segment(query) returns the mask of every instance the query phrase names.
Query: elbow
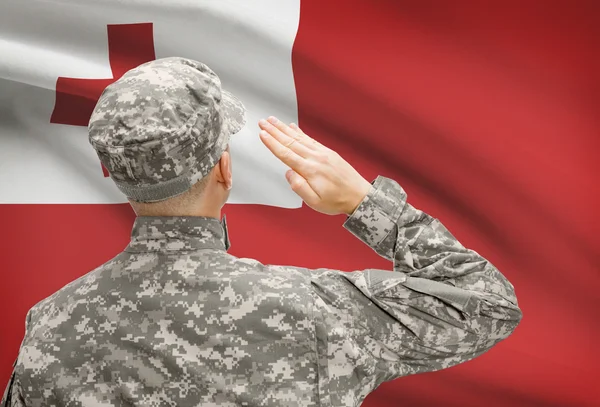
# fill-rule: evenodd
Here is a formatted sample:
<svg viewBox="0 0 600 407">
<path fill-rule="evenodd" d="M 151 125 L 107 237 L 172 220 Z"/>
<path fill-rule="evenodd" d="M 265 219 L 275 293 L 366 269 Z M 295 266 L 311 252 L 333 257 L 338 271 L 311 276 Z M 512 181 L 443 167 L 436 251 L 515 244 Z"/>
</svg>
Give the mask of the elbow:
<svg viewBox="0 0 600 407">
<path fill-rule="evenodd" d="M 464 310 L 468 316 L 467 323 L 469 332 L 476 337 L 475 341 L 480 345 L 476 347 L 488 348 L 501 341 L 509 337 L 516 329 L 523 317 L 522 311 L 518 304 L 513 290 L 501 292 L 497 291 L 493 292 L 478 292 L 473 295 L 468 302 Z"/>
<path fill-rule="evenodd" d="M 515 304 L 494 307 L 480 322 L 477 331 L 479 336 L 478 341 L 484 349 L 488 349 L 512 335 L 521 321 L 523 316 L 522 310 Z"/>
<path fill-rule="evenodd" d="M 515 305 L 513 309 L 512 307 L 506 311 L 507 317 L 502 319 L 497 322 L 497 324 L 501 329 L 498 336 L 498 340 L 503 340 L 507 338 L 514 332 L 521 321 L 523 316 L 521 309 Z"/>
<path fill-rule="evenodd" d="M 506 337 L 507 337 L 512 334 L 520 323 L 522 319 L 523 315 L 522 310 L 517 306 L 519 305 L 515 305 L 513 306 L 515 307 L 510 310 L 510 323 L 508 327 L 509 329 L 508 335 L 507 333 Z"/>
<path fill-rule="evenodd" d="M 485 291 L 477 293 L 475 303 L 475 314 L 477 314 L 482 318 L 481 323 L 482 327 L 479 331 L 482 336 L 486 336 L 499 341 L 505 339 L 513 333 L 523 318 L 523 314 L 518 302 L 514 287 L 496 268 L 495 271 L 496 280 L 488 282 L 489 285 Z"/>
<path fill-rule="evenodd" d="M 512 284 L 508 283 L 508 284 L 511 289 L 507 291 L 505 299 L 498 302 L 496 306 L 496 314 L 492 316 L 497 319 L 500 326 L 505 326 L 506 335 L 501 339 L 504 339 L 512 334 L 520 323 L 523 317 L 522 311 L 518 304 L 517 298 Z"/>
</svg>

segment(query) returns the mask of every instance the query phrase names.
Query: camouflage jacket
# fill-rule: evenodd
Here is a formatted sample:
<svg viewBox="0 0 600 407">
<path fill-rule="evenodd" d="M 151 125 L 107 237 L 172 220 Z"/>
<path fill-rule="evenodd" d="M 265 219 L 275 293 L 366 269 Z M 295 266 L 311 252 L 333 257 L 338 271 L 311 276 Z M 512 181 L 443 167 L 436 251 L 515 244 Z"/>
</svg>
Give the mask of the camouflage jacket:
<svg viewBox="0 0 600 407">
<path fill-rule="evenodd" d="M 480 355 L 511 334 L 522 317 L 512 285 L 488 260 L 459 243 L 440 221 L 406 203 L 406 192 L 393 180 L 380 176 L 352 215 L 347 218 L 343 226 L 380 255 L 393 262 L 393 271 L 370 269 L 349 272 L 262 264 L 256 260 L 230 256 L 226 224 L 213 217 L 137 217 L 129 244 L 121 254 L 35 305 L 27 314 L 25 335 L 3 402 L 10 406 L 356 406 L 384 381 L 412 374 L 447 368 Z"/>
</svg>

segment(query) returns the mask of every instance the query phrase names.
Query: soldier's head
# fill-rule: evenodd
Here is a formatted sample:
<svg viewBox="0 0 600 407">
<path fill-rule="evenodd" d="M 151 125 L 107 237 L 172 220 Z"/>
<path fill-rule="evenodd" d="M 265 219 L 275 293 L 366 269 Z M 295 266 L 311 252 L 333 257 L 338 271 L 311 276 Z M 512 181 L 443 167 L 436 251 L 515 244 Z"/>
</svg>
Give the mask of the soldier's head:
<svg viewBox="0 0 600 407">
<path fill-rule="evenodd" d="M 200 210 L 218 211 L 227 201 L 232 184 L 231 163 L 229 152 L 229 138 L 245 125 L 245 109 L 241 102 L 231 94 L 223 90 L 218 76 L 206 65 L 193 60 L 172 57 L 148 62 L 129 71 L 104 90 L 91 116 L 88 128 L 90 142 L 118 188 L 126 195 L 138 215 L 159 216 L 180 216 L 193 215 Z"/>
</svg>

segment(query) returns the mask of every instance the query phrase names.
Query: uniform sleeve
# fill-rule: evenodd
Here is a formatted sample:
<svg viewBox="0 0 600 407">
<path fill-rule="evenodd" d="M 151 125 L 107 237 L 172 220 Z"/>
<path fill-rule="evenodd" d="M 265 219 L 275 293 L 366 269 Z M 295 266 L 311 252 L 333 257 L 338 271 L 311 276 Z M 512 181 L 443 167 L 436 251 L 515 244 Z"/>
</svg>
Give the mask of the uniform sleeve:
<svg viewBox="0 0 600 407">
<path fill-rule="evenodd" d="M 13 364 L 13 371 L 10 377 L 2 397 L 0 401 L 0 407 L 27 407 L 20 386 L 16 377 L 16 366 L 18 361 L 18 357 Z M 25 331 L 24 338 L 22 342 L 23 343 L 28 333 L 30 323 L 31 313 L 31 309 L 27 314 L 26 318 L 25 327 Z"/>
<path fill-rule="evenodd" d="M 5 390 L 4 395 L 0 403 L 0 407 L 27 407 L 21 393 L 20 388 L 14 381 L 14 373 L 13 373 Z"/>
<path fill-rule="evenodd" d="M 512 285 L 498 269 L 475 251 L 465 248 L 444 226 L 441 222 L 407 203 L 405 190 L 393 180 L 380 176 L 374 181 L 370 191 L 354 212 L 344 223 L 344 227 L 382 256 L 393 262 L 393 271 L 374 269 L 346 272 L 328 269 L 311 270 L 311 290 L 313 317 L 315 321 L 321 392 L 334 405 L 354 405 L 383 382 L 407 375 L 447 368 L 469 360 L 485 352 L 512 333 L 522 317 Z"/>
</svg>

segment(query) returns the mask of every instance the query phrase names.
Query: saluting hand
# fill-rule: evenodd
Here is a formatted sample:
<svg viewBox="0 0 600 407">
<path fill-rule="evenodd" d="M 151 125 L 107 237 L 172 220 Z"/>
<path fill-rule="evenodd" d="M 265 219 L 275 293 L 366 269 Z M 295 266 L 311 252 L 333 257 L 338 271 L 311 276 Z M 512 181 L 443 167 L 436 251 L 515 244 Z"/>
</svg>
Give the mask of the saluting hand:
<svg viewBox="0 0 600 407">
<path fill-rule="evenodd" d="M 289 126 L 274 117 L 269 117 L 269 120 L 259 120 L 260 138 L 270 151 L 291 169 L 286 172 L 286 177 L 293 191 L 300 196 L 307 205 L 318 212 L 330 215 L 344 214 L 351 215 L 369 191 L 372 185 L 337 153 L 308 136 L 295 124 Z"/>
</svg>

